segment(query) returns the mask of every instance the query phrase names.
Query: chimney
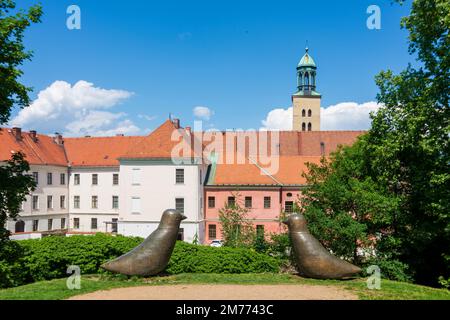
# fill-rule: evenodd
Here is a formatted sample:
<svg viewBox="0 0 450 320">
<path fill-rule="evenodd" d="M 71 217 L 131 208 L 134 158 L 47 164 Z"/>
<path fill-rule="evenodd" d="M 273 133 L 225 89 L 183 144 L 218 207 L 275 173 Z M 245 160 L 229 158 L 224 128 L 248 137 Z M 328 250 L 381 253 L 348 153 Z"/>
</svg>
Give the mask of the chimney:
<svg viewBox="0 0 450 320">
<path fill-rule="evenodd" d="M 20 140 L 22 139 L 21 132 L 21 128 L 15 127 L 12 128 L 12 132 L 13 136 L 17 139 L 15 140 Z"/>
<path fill-rule="evenodd" d="M 185 130 L 188 135 L 191 135 L 191 127 L 186 127 Z"/>
<path fill-rule="evenodd" d="M 56 132 L 55 134 L 54 141 L 57 145 L 63 145 L 64 141 L 63 142 L 63 137 L 60 133 Z"/>
<path fill-rule="evenodd" d="M 116 134 L 117 137 L 124 137 L 124 134 Z"/>
<path fill-rule="evenodd" d="M 30 138 L 35 142 L 37 141 L 37 132 L 35 130 L 31 130 L 29 133 Z"/>
<path fill-rule="evenodd" d="M 180 120 L 176 118 L 172 120 L 173 123 L 176 129 L 179 129 L 180 127 Z"/>
</svg>

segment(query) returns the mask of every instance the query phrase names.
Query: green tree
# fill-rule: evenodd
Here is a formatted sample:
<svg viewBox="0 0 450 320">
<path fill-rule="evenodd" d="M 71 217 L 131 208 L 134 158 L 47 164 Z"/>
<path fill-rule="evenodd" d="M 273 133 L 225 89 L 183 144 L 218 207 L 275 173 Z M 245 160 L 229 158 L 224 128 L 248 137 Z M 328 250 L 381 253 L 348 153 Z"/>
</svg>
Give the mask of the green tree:
<svg viewBox="0 0 450 320">
<path fill-rule="evenodd" d="M 450 66 L 450 2 L 446 0 L 414 0 L 409 17 L 402 19 L 401 26 L 409 31 L 409 52 L 417 55 L 420 66 L 415 68 L 410 65 L 398 75 L 394 75 L 392 71 L 383 71 L 375 78 L 380 90 L 377 99 L 383 106 L 373 118 L 372 127 L 367 136 L 367 153 L 371 156 L 370 176 L 381 186 L 400 199 L 399 210 L 393 222 L 394 236 L 401 245 L 399 249 L 401 260 L 409 265 L 414 272 L 416 281 L 426 284 L 436 284 L 439 275 L 449 277 L 450 273 L 449 263 L 445 258 L 450 255 L 450 167 L 449 144 L 450 128 L 449 124 Z"/>
<path fill-rule="evenodd" d="M 242 247 L 251 246 L 254 240 L 255 232 L 252 222 L 248 220 L 247 215 L 249 210 L 242 204 L 242 200 L 240 195 L 237 191 L 231 194 L 235 200 L 231 203 L 225 203 L 223 208 L 219 209 L 219 218 L 222 229 L 222 235 L 225 246 L 234 247 Z"/>
<path fill-rule="evenodd" d="M 24 74 L 20 67 L 26 60 L 30 60 L 32 56 L 31 52 L 25 50 L 23 40 L 25 30 L 33 23 L 40 22 L 40 18 L 42 14 L 42 9 L 40 5 L 36 5 L 29 8 L 28 11 L 16 9 L 15 1 L 11 0 L 0 0 L 0 125 L 7 123 L 10 117 L 12 108 L 17 107 L 23 108 L 28 105 L 30 101 L 28 94 L 32 89 L 20 83 L 19 79 Z M 5 165 L 0 166 L 0 253 L 4 251 L 2 249 L 9 236 L 9 232 L 5 227 L 5 223 L 8 217 L 15 218 L 20 210 L 20 206 L 25 197 L 34 187 L 34 180 L 25 173 L 29 170 L 29 166 L 25 159 L 24 155 L 20 153 L 16 153 L 12 157 Z"/>
</svg>

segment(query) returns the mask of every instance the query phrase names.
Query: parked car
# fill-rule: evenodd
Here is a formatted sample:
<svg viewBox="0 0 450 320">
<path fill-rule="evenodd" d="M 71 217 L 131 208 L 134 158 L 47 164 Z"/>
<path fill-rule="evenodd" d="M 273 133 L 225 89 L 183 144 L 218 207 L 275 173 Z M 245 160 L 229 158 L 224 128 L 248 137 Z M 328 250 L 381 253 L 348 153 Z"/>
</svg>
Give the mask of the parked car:
<svg viewBox="0 0 450 320">
<path fill-rule="evenodd" d="M 215 247 L 222 247 L 223 245 L 222 241 L 220 240 L 213 240 L 210 245 L 210 246 Z"/>
</svg>

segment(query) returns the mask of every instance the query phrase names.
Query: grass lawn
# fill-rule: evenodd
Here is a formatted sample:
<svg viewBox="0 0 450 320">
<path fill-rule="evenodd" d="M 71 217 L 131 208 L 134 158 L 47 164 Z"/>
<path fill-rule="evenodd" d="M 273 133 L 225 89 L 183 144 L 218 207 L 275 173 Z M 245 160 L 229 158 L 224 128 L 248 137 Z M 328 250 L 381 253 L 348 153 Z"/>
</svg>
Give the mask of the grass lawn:
<svg viewBox="0 0 450 320">
<path fill-rule="evenodd" d="M 0 300 L 14 299 L 25 300 L 56 300 L 65 299 L 77 295 L 96 291 L 122 287 L 150 285 L 194 284 L 288 284 L 328 285 L 341 287 L 357 295 L 361 299 L 441 299 L 450 300 L 450 290 L 437 289 L 416 285 L 386 280 L 382 280 L 380 290 L 368 290 L 365 279 L 358 279 L 342 281 L 305 279 L 294 275 L 284 274 L 179 274 L 181 275 L 163 276 L 148 278 L 133 278 L 129 279 L 119 276 L 113 277 L 94 275 L 81 277 L 81 290 L 69 290 L 66 286 L 66 279 L 61 279 L 39 282 L 19 287 L 0 290 Z"/>
</svg>

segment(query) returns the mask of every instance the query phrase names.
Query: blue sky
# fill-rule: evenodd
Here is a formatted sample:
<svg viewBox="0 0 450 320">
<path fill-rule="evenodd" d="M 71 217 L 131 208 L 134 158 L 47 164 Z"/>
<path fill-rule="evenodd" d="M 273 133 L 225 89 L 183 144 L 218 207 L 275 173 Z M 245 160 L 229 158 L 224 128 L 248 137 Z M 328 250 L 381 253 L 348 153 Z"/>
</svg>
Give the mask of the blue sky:
<svg viewBox="0 0 450 320">
<path fill-rule="evenodd" d="M 407 32 L 400 29 L 400 19 L 409 13 L 409 6 L 391 5 L 391 0 L 291 1 L 202 1 L 154 1 L 134 0 L 124 1 L 88 0 L 42 0 L 44 12 L 42 24 L 34 25 L 26 34 L 26 47 L 34 51 L 34 60 L 25 64 L 23 81 L 34 88 L 33 99 L 57 80 L 64 81 L 72 85 L 81 80 L 91 83 L 96 88 L 123 90 L 133 94 L 113 101 L 107 107 L 97 106 L 100 111 L 122 115 L 116 118 L 112 117 L 106 126 L 113 128 L 113 122 L 126 120 L 142 132 L 154 128 L 167 118 L 170 113 L 182 119 L 182 124 L 188 125 L 194 122 L 193 108 L 200 105 L 214 111 L 205 126 L 221 129 L 234 128 L 259 128 L 270 111 L 277 108 L 287 109 L 291 103 L 291 95 L 296 89 L 296 65 L 302 56 L 307 40 L 312 55 L 318 65 L 317 90 L 323 95 L 322 106 L 326 107 L 346 102 L 352 102 L 358 105 L 375 100 L 377 89 L 373 77 L 380 71 L 388 68 L 398 72 L 405 68 L 408 62 L 413 62 L 407 51 Z M 81 8 L 81 30 L 68 30 L 66 26 L 67 6 L 75 4 Z M 376 3 L 381 9 L 381 30 L 370 30 L 366 27 L 367 7 Z M 24 122 L 23 127 L 35 127 L 48 132 L 58 124 L 36 117 L 36 122 Z"/>
</svg>

